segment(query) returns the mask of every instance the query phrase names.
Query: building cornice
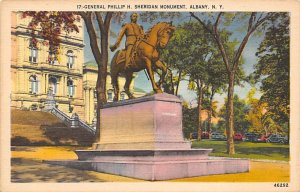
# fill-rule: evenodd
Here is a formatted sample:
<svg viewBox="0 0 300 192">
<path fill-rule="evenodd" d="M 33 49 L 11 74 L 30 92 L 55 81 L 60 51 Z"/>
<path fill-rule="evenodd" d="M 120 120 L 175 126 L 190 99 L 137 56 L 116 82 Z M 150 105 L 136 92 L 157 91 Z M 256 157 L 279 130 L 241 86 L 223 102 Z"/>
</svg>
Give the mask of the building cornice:
<svg viewBox="0 0 300 192">
<path fill-rule="evenodd" d="M 77 43 L 72 41 L 64 40 L 62 37 L 61 39 L 61 43 L 68 45 L 74 46 L 82 48 L 86 46 L 82 43 Z M 29 37 L 31 37 L 31 34 L 29 32 L 19 31 L 12 31 L 11 34 L 16 36 L 23 35 Z M 65 38 L 72 39 L 76 40 L 78 41 L 82 41 L 83 43 L 83 40 L 81 40 L 69 37 L 67 37 Z M 40 35 L 36 35 L 37 37 L 38 38 L 43 39 Z"/>
<path fill-rule="evenodd" d="M 43 72 L 56 72 L 56 73 L 58 72 L 64 74 L 80 77 L 84 77 L 83 76 L 81 73 L 77 72 L 72 72 L 68 70 L 60 69 L 55 69 L 48 67 L 33 66 L 29 65 L 23 65 L 21 66 L 12 64 L 11 67 L 11 68 L 20 69 L 26 69 L 37 70 Z"/>
</svg>

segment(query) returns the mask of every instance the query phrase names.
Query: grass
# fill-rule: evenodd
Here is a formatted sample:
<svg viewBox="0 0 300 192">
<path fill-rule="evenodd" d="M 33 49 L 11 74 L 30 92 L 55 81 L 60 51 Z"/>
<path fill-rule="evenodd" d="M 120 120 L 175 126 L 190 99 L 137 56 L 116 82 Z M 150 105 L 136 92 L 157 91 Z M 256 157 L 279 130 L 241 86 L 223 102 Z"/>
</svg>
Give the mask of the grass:
<svg viewBox="0 0 300 192">
<path fill-rule="evenodd" d="M 273 160 L 289 161 L 289 145 L 281 144 L 267 143 L 263 143 L 241 142 L 235 142 L 235 148 L 236 154 L 234 155 L 228 155 L 226 151 L 227 151 L 227 146 L 226 141 L 217 141 L 207 140 L 204 140 L 200 141 L 195 141 L 192 143 L 192 147 L 195 148 L 213 148 L 213 152 L 209 155 L 212 156 L 228 157 L 239 158 L 260 159 Z"/>
</svg>

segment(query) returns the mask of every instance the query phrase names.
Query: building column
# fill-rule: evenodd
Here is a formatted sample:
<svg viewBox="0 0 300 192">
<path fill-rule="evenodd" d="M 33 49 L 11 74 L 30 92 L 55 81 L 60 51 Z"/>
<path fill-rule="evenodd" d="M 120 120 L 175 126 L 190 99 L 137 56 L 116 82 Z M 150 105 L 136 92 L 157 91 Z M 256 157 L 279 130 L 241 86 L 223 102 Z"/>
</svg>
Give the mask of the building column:
<svg viewBox="0 0 300 192">
<path fill-rule="evenodd" d="M 88 88 L 86 87 L 84 87 L 84 101 L 85 107 L 84 105 L 85 110 L 84 108 L 85 112 L 85 120 L 88 121 L 89 119 L 89 106 L 88 102 L 89 104 L 88 97 Z"/>
<path fill-rule="evenodd" d="M 91 88 L 89 92 L 90 93 L 89 96 L 90 96 L 89 99 L 90 110 L 89 117 L 89 123 L 91 123 L 93 119 L 94 115 L 94 89 Z"/>
<path fill-rule="evenodd" d="M 65 82 L 65 78 L 67 77 L 63 76 L 62 77 L 62 85 L 63 83 L 62 92 L 62 96 L 64 96 L 65 98 L 66 94 L 66 86 L 67 86 Z"/>
<path fill-rule="evenodd" d="M 43 94 L 44 89 L 45 91 L 44 85 L 45 87 L 44 80 L 44 73 L 41 73 L 41 76 L 39 80 L 39 87 L 40 85 L 39 89 L 39 93 L 42 94 Z"/>
<path fill-rule="evenodd" d="M 48 92 L 48 88 L 49 78 L 49 74 L 45 74 L 45 91 L 46 95 Z"/>
<path fill-rule="evenodd" d="M 63 85 L 64 87 L 63 81 L 63 77 L 62 75 L 59 79 L 58 77 L 59 81 L 59 96 L 63 96 Z"/>
</svg>

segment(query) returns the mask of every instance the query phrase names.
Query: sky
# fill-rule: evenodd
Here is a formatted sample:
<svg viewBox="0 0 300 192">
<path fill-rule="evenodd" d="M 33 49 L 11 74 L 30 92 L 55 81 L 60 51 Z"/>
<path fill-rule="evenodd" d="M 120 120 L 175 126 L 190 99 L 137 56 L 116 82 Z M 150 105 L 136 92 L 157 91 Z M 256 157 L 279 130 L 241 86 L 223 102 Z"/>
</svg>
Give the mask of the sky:
<svg viewBox="0 0 300 192">
<path fill-rule="evenodd" d="M 247 44 L 242 54 L 245 61 L 244 65 L 242 66 L 246 73 L 247 76 L 254 71 L 254 66 L 258 60 L 255 54 L 260 44 L 263 39 L 263 35 L 258 36 L 256 35 L 252 35 Z M 195 107 L 197 104 L 197 96 L 195 92 L 187 90 L 187 81 L 181 81 L 179 89 L 179 93 L 191 106 Z M 140 71 L 134 81 L 135 85 L 134 86 L 142 89 L 146 92 L 152 91 L 152 88 L 150 80 L 148 80 L 144 72 L 145 71 Z M 125 16 L 123 21 L 120 23 L 112 22 L 110 30 L 112 31 L 113 35 L 110 35 L 109 43 L 110 45 L 114 44 L 116 40 L 116 36 L 119 32 L 123 23 L 127 23 L 130 22 L 130 13 Z M 89 41 L 89 37 L 84 26 L 84 41 L 85 45 L 84 54 L 85 63 L 89 61 L 94 60 L 94 58 L 90 48 Z M 230 40 L 236 39 L 241 40 L 244 36 L 245 33 L 241 32 L 239 29 L 242 24 L 237 22 L 232 24 L 227 28 L 233 32 Z M 178 18 L 170 19 L 171 18 L 163 19 L 159 19 L 159 21 L 173 21 L 173 25 L 177 25 L 184 22 L 188 22 L 195 19 L 190 17 L 188 13 L 183 13 L 182 17 Z M 244 83 L 243 87 L 235 86 L 235 94 L 239 95 L 240 98 L 246 98 L 247 94 L 251 88 L 251 87 L 248 83 Z M 224 104 L 224 98 L 227 97 L 227 91 L 221 95 L 217 94 L 214 99 L 218 101 L 218 109 Z M 158 21 L 153 22 L 155 23 L 143 22 L 139 19 L 138 23 L 143 26 L 145 32 L 153 25 Z M 118 49 L 123 49 L 125 46 L 125 35 Z M 114 53 L 109 50 L 109 62 L 114 54 Z M 258 91 L 255 96 L 258 98 L 260 97 L 260 93 Z"/>
</svg>

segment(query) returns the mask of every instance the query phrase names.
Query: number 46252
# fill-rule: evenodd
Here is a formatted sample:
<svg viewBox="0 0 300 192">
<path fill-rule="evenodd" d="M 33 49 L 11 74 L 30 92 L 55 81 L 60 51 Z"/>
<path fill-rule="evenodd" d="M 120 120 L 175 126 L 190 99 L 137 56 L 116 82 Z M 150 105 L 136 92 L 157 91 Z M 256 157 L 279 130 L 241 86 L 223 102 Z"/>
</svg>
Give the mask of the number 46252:
<svg viewBox="0 0 300 192">
<path fill-rule="evenodd" d="M 288 187 L 288 183 L 276 183 L 275 182 L 274 187 Z"/>
</svg>

